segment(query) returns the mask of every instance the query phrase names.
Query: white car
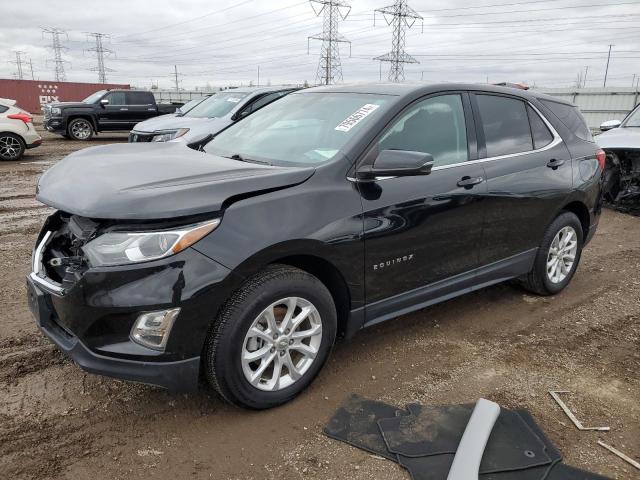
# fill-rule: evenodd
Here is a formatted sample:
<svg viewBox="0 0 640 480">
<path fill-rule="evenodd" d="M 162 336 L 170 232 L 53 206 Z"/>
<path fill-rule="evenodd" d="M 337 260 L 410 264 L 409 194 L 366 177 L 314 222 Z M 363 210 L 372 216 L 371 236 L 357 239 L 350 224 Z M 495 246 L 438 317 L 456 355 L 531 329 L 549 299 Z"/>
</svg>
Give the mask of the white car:
<svg viewBox="0 0 640 480">
<path fill-rule="evenodd" d="M 16 106 L 16 101 L 8 99 L 0 99 L 0 160 L 17 160 L 22 157 L 26 149 L 35 148 L 41 144 L 42 139 L 36 131 L 32 123 L 32 115 Z"/>
</svg>

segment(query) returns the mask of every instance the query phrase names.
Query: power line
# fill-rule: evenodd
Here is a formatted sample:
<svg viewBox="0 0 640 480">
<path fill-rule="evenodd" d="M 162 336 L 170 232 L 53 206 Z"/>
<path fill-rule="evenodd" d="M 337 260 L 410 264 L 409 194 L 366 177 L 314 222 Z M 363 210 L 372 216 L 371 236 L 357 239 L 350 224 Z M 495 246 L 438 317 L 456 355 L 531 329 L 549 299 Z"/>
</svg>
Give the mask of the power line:
<svg viewBox="0 0 640 480">
<path fill-rule="evenodd" d="M 103 46 L 103 40 L 109 36 L 103 33 L 93 32 L 86 34 L 88 38 L 92 36 L 95 40 L 95 47 L 86 50 L 95 53 L 98 63 L 97 67 L 90 69 L 98 72 L 98 83 L 107 83 L 106 74 L 107 71 L 111 72 L 115 70 L 105 67 L 104 57 L 113 54 L 113 51 Z"/>
<path fill-rule="evenodd" d="M 374 11 L 374 27 L 375 25 L 375 13 L 381 13 L 388 25 L 392 25 L 393 30 L 392 49 L 389 53 L 373 58 L 382 62 L 390 62 L 391 65 L 388 77 L 389 81 L 396 82 L 401 82 L 405 80 L 404 69 L 404 63 L 419 63 L 415 58 L 405 52 L 406 33 L 406 29 L 410 29 L 418 20 L 423 21 L 423 17 L 419 15 L 416 11 L 409 7 L 406 0 L 396 0 L 394 4 Z"/>
<path fill-rule="evenodd" d="M 322 41 L 321 51 L 316 76 L 316 83 L 327 85 L 342 81 L 343 79 L 339 48 L 339 43 L 352 43 L 338 32 L 338 23 L 340 19 L 345 20 L 348 16 L 351 10 L 351 6 L 344 0 L 310 0 L 311 6 L 317 16 L 323 15 L 323 32 L 312 36 L 308 37 L 308 49 L 310 40 L 318 40 Z M 319 7 L 313 5 L 317 3 Z"/>
<path fill-rule="evenodd" d="M 53 60 L 55 66 L 54 68 L 55 80 L 59 82 L 66 80 L 66 76 L 64 64 L 69 63 L 62 59 L 62 51 L 68 49 L 62 46 L 60 38 L 63 35 L 68 36 L 65 30 L 54 27 L 42 27 L 43 35 L 47 34 L 51 35 L 52 42 L 49 48 L 52 49 L 54 58 L 48 60 Z"/>
</svg>

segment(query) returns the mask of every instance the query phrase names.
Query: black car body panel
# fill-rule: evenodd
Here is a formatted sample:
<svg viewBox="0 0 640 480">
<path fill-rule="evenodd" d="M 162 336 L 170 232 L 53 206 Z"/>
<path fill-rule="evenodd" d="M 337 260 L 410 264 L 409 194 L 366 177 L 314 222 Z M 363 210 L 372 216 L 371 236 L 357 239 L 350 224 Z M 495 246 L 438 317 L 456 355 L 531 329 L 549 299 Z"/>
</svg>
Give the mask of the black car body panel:
<svg viewBox="0 0 640 480">
<path fill-rule="evenodd" d="M 37 316 L 51 318 L 92 353 L 120 360 L 159 364 L 198 359 L 207 333 L 222 304 L 246 279 L 273 263 L 283 263 L 305 269 L 326 284 L 337 304 L 340 330 L 348 336 L 363 327 L 529 272 L 546 226 L 563 210 L 573 211 L 582 221 L 586 242 L 591 238 L 598 223 L 601 205 L 600 171 L 595 154 L 598 147 L 577 137 L 542 103 L 540 94 L 499 87 L 450 84 L 426 86 L 394 85 L 323 87 L 289 95 L 319 95 L 335 92 L 372 93 L 392 99 L 363 131 L 351 138 L 331 161 L 313 166 L 295 167 L 271 167 L 218 157 L 177 145 L 123 145 L 91 149 L 72 155 L 48 171 L 40 180 L 38 200 L 59 209 L 42 230 L 57 230 L 58 216 L 74 215 L 91 218 L 97 224 L 161 222 L 186 222 L 195 215 L 222 219 L 216 230 L 179 254 L 150 262 L 118 267 L 67 269 L 63 274 L 69 287 L 63 293 L 47 287 L 46 278 L 30 276 L 27 283 L 42 293 L 47 308 L 34 307 Z M 418 101 L 447 94 L 459 96 L 467 145 L 465 162 L 434 167 L 429 175 L 385 178 L 365 182 L 356 180 L 356 169 L 373 163 L 379 152 L 378 142 L 391 125 Z M 489 157 L 476 94 L 515 98 L 544 118 L 553 137 L 546 145 L 511 155 Z M 182 308 L 165 352 L 158 353 L 133 343 L 128 336 L 137 313 L 175 306 Z M 110 366 L 101 373 L 170 387 L 167 381 L 131 375 L 125 367 L 120 374 Z"/>
<path fill-rule="evenodd" d="M 130 220 L 148 220 L 174 218 L 219 211 L 224 202 L 234 197 L 286 187 L 302 182 L 314 173 L 314 169 L 272 167 L 207 155 L 178 144 L 142 144 L 130 145 L 122 144 L 88 148 L 70 155 L 57 168 L 48 170 L 40 179 L 37 191 L 37 200 L 60 210 L 91 218 Z M 92 182 L 86 182 L 88 175 L 92 178 Z"/>
</svg>

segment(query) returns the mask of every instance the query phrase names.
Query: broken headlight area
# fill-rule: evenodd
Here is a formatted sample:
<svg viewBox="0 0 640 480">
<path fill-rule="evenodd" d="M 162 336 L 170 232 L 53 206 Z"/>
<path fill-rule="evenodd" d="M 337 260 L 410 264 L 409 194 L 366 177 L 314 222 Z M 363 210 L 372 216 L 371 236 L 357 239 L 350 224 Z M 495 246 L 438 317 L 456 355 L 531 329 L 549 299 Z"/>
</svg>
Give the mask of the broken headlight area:
<svg viewBox="0 0 640 480">
<path fill-rule="evenodd" d="M 607 155 L 606 168 L 603 177 L 603 192 L 605 201 L 613 208 L 619 211 L 635 215 L 640 216 L 640 150 L 607 150 Z"/>
</svg>

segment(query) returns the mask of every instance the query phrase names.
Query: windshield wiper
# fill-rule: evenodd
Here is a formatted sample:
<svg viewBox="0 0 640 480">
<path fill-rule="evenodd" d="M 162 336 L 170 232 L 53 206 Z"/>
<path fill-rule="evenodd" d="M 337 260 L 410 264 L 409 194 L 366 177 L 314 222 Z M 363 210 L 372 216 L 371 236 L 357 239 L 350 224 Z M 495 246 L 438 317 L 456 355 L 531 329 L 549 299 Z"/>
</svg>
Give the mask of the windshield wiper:
<svg viewBox="0 0 640 480">
<path fill-rule="evenodd" d="M 269 165 L 271 166 L 271 163 L 265 161 L 247 158 L 242 156 L 241 155 L 236 153 L 226 158 L 228 158 L 248 163 L 254 163 L 258 164 Z"/>
</svg>

